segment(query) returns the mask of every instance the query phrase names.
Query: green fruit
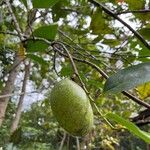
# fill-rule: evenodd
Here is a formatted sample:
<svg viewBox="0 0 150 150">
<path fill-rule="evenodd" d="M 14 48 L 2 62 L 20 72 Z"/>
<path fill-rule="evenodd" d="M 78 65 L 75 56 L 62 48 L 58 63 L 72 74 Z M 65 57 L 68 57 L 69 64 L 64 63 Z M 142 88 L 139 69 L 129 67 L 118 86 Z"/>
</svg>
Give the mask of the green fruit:
<svg viewBox="0 0 150 150">
<path fill-rule="evenodd" d="M 68 79 L 64 79 L 59 82 L 55 84 L 54 88 L 52 89 L 50 97 L 51 107 L 54 115 L 61 126 L 62 127 L 68 132 L 72 135 L 77 136 L 83 136 L 87 134 L 91 129 L 93 125 L 93 112 L 91 107 L 90 102 L 84 90 L 78 85 L 74 82 Z"/>
</svg>

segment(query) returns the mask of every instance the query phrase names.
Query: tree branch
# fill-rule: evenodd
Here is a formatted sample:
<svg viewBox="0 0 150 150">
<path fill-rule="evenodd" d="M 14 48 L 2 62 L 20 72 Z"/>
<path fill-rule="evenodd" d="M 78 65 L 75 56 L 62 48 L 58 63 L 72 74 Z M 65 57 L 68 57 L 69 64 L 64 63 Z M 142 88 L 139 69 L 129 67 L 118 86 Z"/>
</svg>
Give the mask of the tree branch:
<svg viewBox="0 0 150 150">
<path fill-rule="evenodd" d="M 97 70 L 105 79 L 108 79 L 108 75 L 96 65 L 93 63 L 86 60 L 80 59 L 75 57 L 71 57 L 76 61 L 81 62 L 86 64 Z M 125 91 L 123 91 L 122 94 L 123 94 L 134 101 L 136 103 L 149 109 L 150 109 L 150 105 L 147 103 L 143 101 L 142 101 L 136 97 L 129 93 Z M 63 53 L 63 52 L 58 49 L 54 49 L 57 50 L 58 53 L 66 57 L 67 57 L 69 56 Z"/>
<path fill-rule="evenodd" d="M 25 58 L 21 58 L 18 54 L 18 50 L 15 56 L 14 62 L 11 68 L 12 68 L 10 73 L 9 74 L 7 82 L 6 80 L 6 85 L 3 89 L 1 93 L 1 95 L 5 95 L 13 92 L 14 88 L 14 84 L 17 74 L 19 70 L 19 66 L 20 62 L 21 61 Z M 13 12 L 10 1 L 9 0 L 5 0 L 5 2 L 7 6 L 9 12 L 11 16 L 13 21 L 14 21 L 15 28 L 17 32 L 21 42 L 23 42 L 25 39 L 22 35 L 21 29 L 18 22 L 17 21 L 17 20 L 14 13 Z M 9 97 L 5 97 L 5 98 L 0 99 L 0 126 L 1 126 L 4 119 L 7 106 L 9 101 Z M 28 31 L 28 30 L 29 29 L 25 30 Z"/>
<path fill-rule="evenodd" d="M 18 127 L 18 126 L 21 116 L 23 104 L 25 94 L 21 94 L 19 100 L 17 107 L 15 118 L 13 120 L 11 125 L 10 132 L 13 133 Z M 24 79 L 23 81 L 21 93 L 26 93 L 26 90 L 27 82 L 30 72 L 30 61 L 29 64 L 25 66 L 25 70 Z"/>
<path fill-rule="evenodd" d="M 15 25 L 15 28 L 18 34 L 21 41 L 25 40 L 24 39 L 21 33 L 22 33 L 22 32 L 20 28 L 19 23 L 18 23 L 16 18 L 14 14 L 10 3 L 9 0 L 5 0 L 6 4 L 11 15 Z"/>
<path fill-rule="evenodd" d="M 65 131 L 60 145 L 59 150 L 62 150 L 63 148 L 64 143 L 66 138 L 66 134 L 67 135 Z"/>
<path fill-rule="evenodd" d="M 145 46 L 146 47 L 150 50 L 150 44 L 147 42 L 146 41 L 142 36 L 129 25 L 120 18 L 114 13 L 101 3 L 96 1 L 97 0 L 87 0 L 96 6 L 99 7 L 101 7 L 105 12 L 106 13 L 116 19 L 120 22 L 132 32 Z"/>
<path fill-rule="evenodd" d="M 81 62 L 90 66 L 96 70 L 106 79 L 108 79 L 108 75 L 96 65 L 93 63 L 86 60 L 83 60 L 75 57 L 71 57 L 76 61 Z M 136 103 L 149 109 L 150 109 L 150 105 L 149 104 L 145 102 L 140 100 L 140 99 L 125 91 L 124 90 L 123 94 L 134 101 Z M 43 41 L 48 44 L 52 46 L 52 48 L 54 43 L 51 42 L 43 38 L 34 37 L 34 40 L 39 40 Z M 56 49 L 57 52 L 63 56 L 67 57 L 69 56 L 63 53 L 63 52 L 58 49 Z M 31 40 L 33 40 L 32 38 Z"/>
<path fill-rule="evenodd" d="M 80 144 L 79 139 L 77 136 L 76 139 L 77 150 L 82 150 L 80 148 Z"/>
<path fill-rule="evenodd" d="M 116 12 L 115 15 L 118 15 L 130 13 L 143 13 L 141 14 L 146 13 L 150 13 L 150 9 L 145 9 L 147 10 L 127 10 L 129 11 Z"/>
<path fill-rule="evenodd" d="M 18 33 L 7 31 L 0 31 L 0 35 L 1 34 L 7 35 L 5 34 L 15 36 L 19 37 Z M 21 34 L 21 36 L 25 37 L 25 35 Z"/>
<path fill-rule="evenodd" d="M 59 48 L 57 48 L 57 46 L 58 44 L 63 47 L 63 51 L 64 49 L 67 54 L 68 58 L 69 58 L 72 65 L 72 67 L 76 76 L 77 76 L 82 87 L 88 96 L 90 100 L 93 104 L 93 105 L 95 108 L 97 112 L 109 126 L 113 129 L 115 129 L 111 124 L 105 117 L 99 109 L 95 103 L 95 102 L 88 91 L 85 85 L 80 76 L 76 66 L 75 64 L 72 56 L 65 46 L 61 43 L 60 42 L 56 42 L 52 44 L 54 49 L 59 50 Z M 55 45 L 56 43 L 56 47 Z"/>
<path fill-rule="evenodd" d="M 39 93 L 39 91 L 31 91 L 33 92 L 28 92 L 14 93 L 4 95 L 0 95 L 0 99 L 8 97 L 11 97 L 17 95 L 24 95 L 22 94 L 26 95 L 30 95 L 34 93 Z"/>
</svg>

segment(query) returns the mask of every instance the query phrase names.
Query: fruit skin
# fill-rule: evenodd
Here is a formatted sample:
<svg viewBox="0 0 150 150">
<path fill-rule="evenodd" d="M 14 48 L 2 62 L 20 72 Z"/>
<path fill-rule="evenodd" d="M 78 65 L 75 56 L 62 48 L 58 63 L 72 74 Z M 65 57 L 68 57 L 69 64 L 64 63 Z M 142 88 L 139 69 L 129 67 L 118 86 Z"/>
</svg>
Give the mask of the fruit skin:
<svg viewBox="0 0 150 150">
<path fill-rule="evenodd" d="M 57 83 L 56 83 L 54 87 L 51 92 L 50 97 L 51 107 L 54 115 L 61 126 L 62 127 L 69 133 L 74 136 L 83 136 L 87 134 L 91 129 L 93 125 L 93 113 L 91 105 L 89 100 L 84 90 L 78 85 L 74 82 L 68 79 L 64 79 Z"/>
</svg>

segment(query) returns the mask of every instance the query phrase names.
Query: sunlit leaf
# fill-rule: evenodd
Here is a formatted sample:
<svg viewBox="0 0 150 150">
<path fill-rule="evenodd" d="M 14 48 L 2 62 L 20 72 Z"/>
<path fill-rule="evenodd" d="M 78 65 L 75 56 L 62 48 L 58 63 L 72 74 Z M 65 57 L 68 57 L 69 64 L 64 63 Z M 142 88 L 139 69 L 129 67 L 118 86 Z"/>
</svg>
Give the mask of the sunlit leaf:
<svg viewBox="0 0 150 150">
<path fill-rule="evenodd" d="M 20 58 L 24 59 L 22 58 L 25 58 L 25 47 L 24 49 L 23 44 L 20 43 L 18 50 L 18 56 L 19 54 Z"/>
<path fill-rule="evenodd" d="M 129 121 L 123 118 L 116 114 L 110 113 L 109 112 L 106 116 L 107 118 L 115 121 L 120 124 L 124 126 L 132 133 L 138 137 L 144 140 L 145 142 L 150 143 L 150 133 L 148 133 L 139 129 L 136 125 Z"/>
<path fill-rule="evenodd" d="M 150 82 L 149 82 L 147 83 L 146 83 L 137 87 L 137 90 L 139 95 L 141 99 L 144 99 L 150 96 Z"/>
</svg>

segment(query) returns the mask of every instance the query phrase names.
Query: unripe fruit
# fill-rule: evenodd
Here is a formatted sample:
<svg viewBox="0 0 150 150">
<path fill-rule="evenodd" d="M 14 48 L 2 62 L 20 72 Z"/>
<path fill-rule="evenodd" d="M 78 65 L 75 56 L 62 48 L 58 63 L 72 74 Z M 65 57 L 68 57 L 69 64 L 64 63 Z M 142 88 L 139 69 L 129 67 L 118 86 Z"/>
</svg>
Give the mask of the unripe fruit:
<svg viewBox="0 0 150 150">
<path fill-rule="evenodd" d="M 64 79 L 59 82 L 55 84 L 54 88 L 52 89 L 50 97 L 51 107 L 54 115 L 61 126 L 62 127 L 68 132 L 72 135 L 77 136 L 83 136 L 87 134 L 91 129 L 93 125 L 93 112 L 91 107 L 90 102 L 84 90 L 78 85 L 74 82 L 68 79 Z"/>
</svg>

